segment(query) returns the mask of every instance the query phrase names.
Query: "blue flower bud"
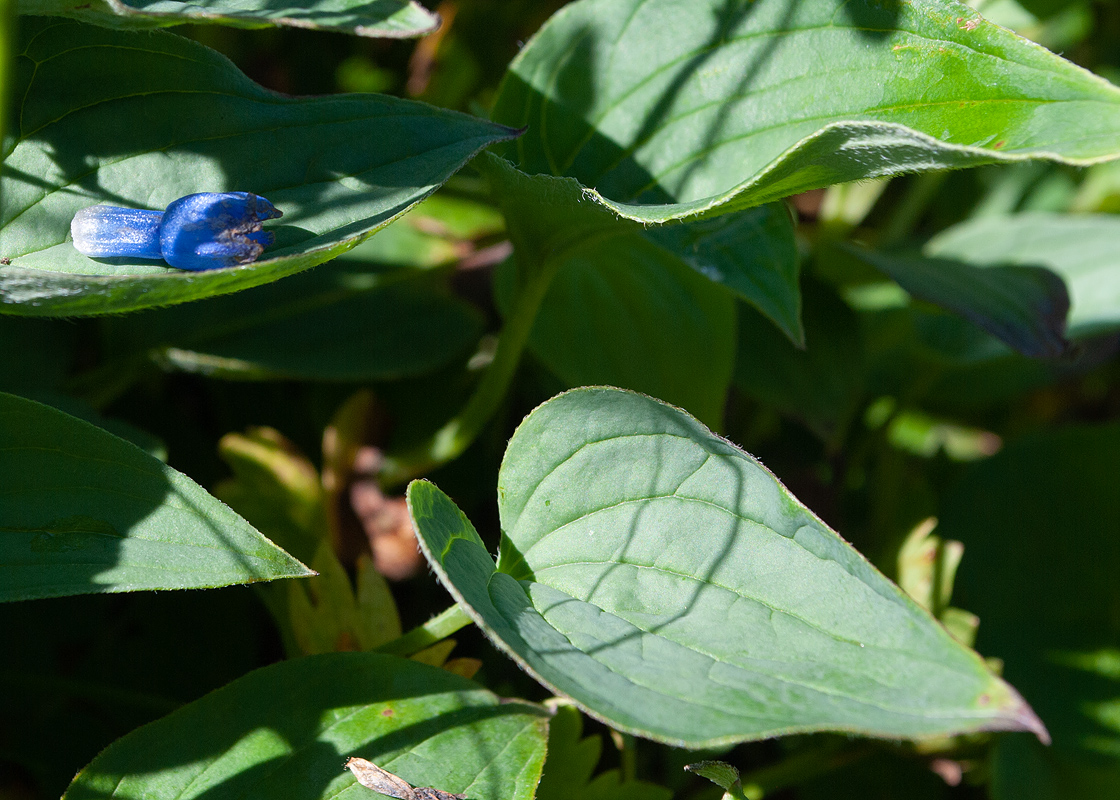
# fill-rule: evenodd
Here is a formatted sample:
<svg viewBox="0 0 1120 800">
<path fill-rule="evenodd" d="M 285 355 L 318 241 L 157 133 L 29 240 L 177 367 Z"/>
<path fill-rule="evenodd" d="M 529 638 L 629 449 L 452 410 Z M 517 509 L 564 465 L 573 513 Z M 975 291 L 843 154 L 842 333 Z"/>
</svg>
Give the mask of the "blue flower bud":
<svg viewBox="0 0 1120 800">
<path fill-rule="evenodd" d="M 189 195 L 173 202 L 167 207 L 159 232 L 160 251 L 168 265 L 187 270 L 203 270 L 251 263 L 257 259 L 266 247 L 272 244 L 275 238 L 274 233 L 262 231 L 262 221 L 279 217 L 283 214 L 264 198 L 251 193 L 235 192 L 231 193 L 205 193 Z"/>
<path fill-rule="evenodd" d="M 97 206 L 83 209 L 74 216 L 71 228 L 75 249 L 90 257 L 125 257 L 163 260 L 173 267 L 195 271 L 247 264 L 255 261 L 274 240 L 274 234 L 262 230 L 262 221 L 279 217 L 283 214 L 262 196 L 244 192 L 191 194 L 171 203 L 164 212 Z"/>
<path fill-rule="evenodd" d="M 164 216 L 162 212 L 100 205 L 82 209 L 75 214 L 70 228 L 75 248 L 84 255 L 97 258 L 122 256 L 135 258 L 159 260 L 163 258 L 159 245 L 159 227 Z"/>
</svg>

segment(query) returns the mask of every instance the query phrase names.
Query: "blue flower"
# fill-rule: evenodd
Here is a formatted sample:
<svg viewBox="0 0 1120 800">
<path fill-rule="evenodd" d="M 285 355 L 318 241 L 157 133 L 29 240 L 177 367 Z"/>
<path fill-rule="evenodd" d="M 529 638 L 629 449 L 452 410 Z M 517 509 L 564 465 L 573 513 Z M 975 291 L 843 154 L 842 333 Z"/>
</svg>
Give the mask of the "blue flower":
<svg viewBox="0 0 1120 800">
<path fill-rule="evenodd" d="M 72 221 L 71 230 L 75 248 L 89 257 L 125 257 L 162 260 L 174 267 L 195 271 L 247 264 L 255 261 L 274 240 L 274 233 L 262 231 L 262 221 L 283 216 L 266 198 L 246 192 L 192 194 L 172 202 L 163 212 L 102 206 L 89 207 L 78 212 Z"/>
</svg>

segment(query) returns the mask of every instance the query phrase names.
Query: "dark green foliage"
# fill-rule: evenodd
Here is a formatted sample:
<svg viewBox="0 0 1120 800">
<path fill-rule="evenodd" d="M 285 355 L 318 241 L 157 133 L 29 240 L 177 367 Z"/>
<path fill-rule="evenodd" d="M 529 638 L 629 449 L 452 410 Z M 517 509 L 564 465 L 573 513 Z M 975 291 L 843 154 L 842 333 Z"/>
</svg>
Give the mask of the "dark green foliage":
<svg viewBox="0 0 1120 800">
<path fill-rule="evenodd" d="M 1110 800 L 1120 794 L 1120 220 L 1120 17 L 1109 1 L 818 0 L 201 0 L 25 0 L 0 6 L 0 130 L 0 723 L 0 800 L 183 798 L 376 800 L 342 765 L 357 756 L 398 777 L 396 794 L 476 800 L 927 800 Z M 80 256 L 68 235 L 74 213 L 96 203 L 153 210 L 195 192 L 259 192 L 284 213 L 264 226 L 277 240 L 252 264 L 191 274 L 157 262 Z"/>
</svg>

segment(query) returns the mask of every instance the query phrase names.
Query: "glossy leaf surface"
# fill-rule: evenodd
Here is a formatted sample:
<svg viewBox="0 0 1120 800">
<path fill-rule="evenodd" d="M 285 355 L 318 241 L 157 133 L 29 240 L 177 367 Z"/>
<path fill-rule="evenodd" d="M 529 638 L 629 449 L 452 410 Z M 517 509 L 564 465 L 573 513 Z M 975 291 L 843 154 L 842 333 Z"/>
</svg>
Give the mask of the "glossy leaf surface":
<svg viewBox="0 0 1120 800">
<path fill-rule="evenodd" d="M 463 115 L 381 95 L 343 95 L 306 99 L 282 97 L 253 84 L 220 55 L 182 37 L 162 32 L 119 32 L 65 21 L 25 18 L 20 27 L 24 45 L 15 67 L 20 128 L 9 142 L 3 165 L 0 252 L 12 264 L 0 267 L 0 306 L 5 312 L 41 315 L 105 314 L 187 301 L 255 286 L 305 269 L 344 252 L 430 194 L 479 150 L 512 134 L 506 129 Z M 256 264 L 189 274 L 154 262 L 85 258 L 67 241 L 70 221 L 77 210 L 98 203 L 161 209 L 177 197 L 202 191 L 242 190 L 264 195 L 283 211 L 284 218 L 268 225 L 278 240 Z"/>
<path fill-rule="evenodd" d="M 579 389 L 559 396 L 535 410 L 518 429 L 505 454 L 498 489 L 503 539 L 497 568 L 470 523 L 446 496 L 429 483 L 414 482 L 409 491 L 410 508 L 425 551 L 440 577 L 494 641 L 546 685 L 572 697 L 589 713 L 621 729 L 663 741 L 699 747 L 801 731 L 830 729 L 893 737 L 916 737 L 985 729 L 1031 729 L 1044 735 L 1029 707 L 972 652 L 953 641 L 943 628 L 785 490 L 757 461 L 678 410 L 648 397 L 612 389 Z"/>
<path fill-rule="evenodd" d="M 362 786 L 341 766 L 348 756 L 364 757 L 415 785 L 428 786 L 482 800 L 530 800 L 542 768 L 548 721 L 542 710 L 525 703 L 502 703 L 497 696 L 450 672 L 392 656 L 370 653 L 336 653 L 291 660 L 260 669 L 118 740 L 79 773 L 64 797 L 71 800 L 144 797 L 148 800 L 245 798 L 373 800 L 379 796 Z"/>
<path fill-rule="evenodd" d="M 256 0 L 203 0 L 189 3 L 176 0 L 100 0 L 78 5 L 67 0 L 21 0 L 17 6 L 21 14 L 71 17 L 82 21 L 113 28 L 146 28 L 187 23 L 202 24 L 218 24 L 250 28 L 281 26 L 342 31 L 363 36 L 397 38 L 419 36 L 433 31 L 439 26 L 439 18 L 412 0 L 326 0 L 305 4 L 277 4 Z"/>
<path fill-rule="evenodd" d="M 211 587 L 309 575 L 307 568 L 270 542 L 235 513 L 182 474 L 129 443 L 93 425 L 36 402 L 0 392 L 0 558 L 0 600 L 7 601 L 92 593 Z"/>
<path fill-rule="evenodd" d="M 1087 163 L 1120 155 L 1120 89 L 986 20 L 963 3 L 920 0 L 905 3 L 868 0 L 581 0 L 556 13 L 512 63 L 495 107 L 494 120 L 531 130 L 504 152 L 526 172 L 572 176 L 590 189 L 588 196 L 631 218 L 649 222 L 730 211 L 829 184 L 904 172 L 1034 158 Z"/>
</svg>

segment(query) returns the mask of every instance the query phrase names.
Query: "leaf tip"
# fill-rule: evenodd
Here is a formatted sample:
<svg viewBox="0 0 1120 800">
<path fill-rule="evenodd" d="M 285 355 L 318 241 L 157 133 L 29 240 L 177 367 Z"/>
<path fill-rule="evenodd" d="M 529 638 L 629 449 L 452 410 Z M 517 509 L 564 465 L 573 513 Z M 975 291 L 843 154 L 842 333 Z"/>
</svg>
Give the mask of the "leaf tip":
<svg viewBox="0 0 1120 800">
<path fill-rule="evenodd" d="M 1016 689 L 1002 679 L 997 679 L 998 683 L 990 689 L 979 696 L 978 701 L 981 707 L 988 707 L 994 712 L 992 723 L 986 727 L 991 730 L 1019 731 L 1033 733 L 1041 743 L 1048 746 L 1053 741 L 1044 723 L 1029 704 Z"/>
</svg>

